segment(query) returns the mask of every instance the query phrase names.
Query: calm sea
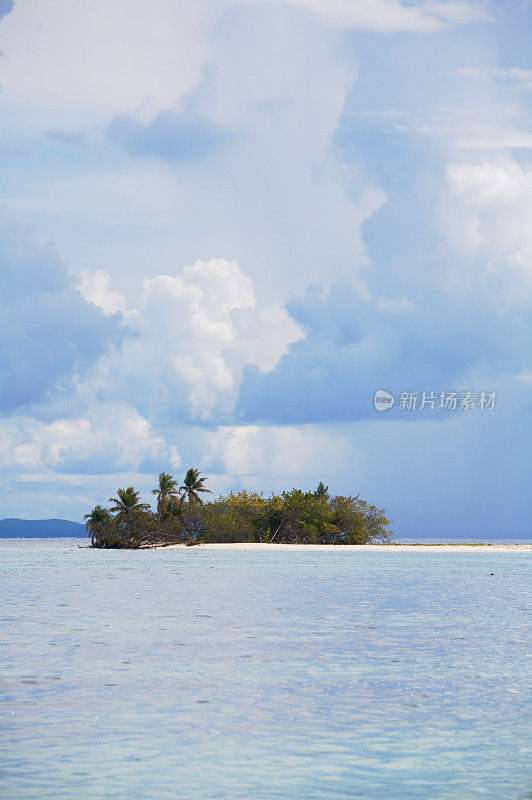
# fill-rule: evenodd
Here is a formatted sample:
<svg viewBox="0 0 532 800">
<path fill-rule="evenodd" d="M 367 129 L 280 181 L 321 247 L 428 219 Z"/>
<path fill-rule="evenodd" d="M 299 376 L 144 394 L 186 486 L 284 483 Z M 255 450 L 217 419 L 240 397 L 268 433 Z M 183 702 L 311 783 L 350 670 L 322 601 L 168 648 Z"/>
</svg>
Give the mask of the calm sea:
<svg viewBox="0 0 532 800">
<path fill-rule="evenodd" d="M 523 800 L 530 797 L 527 656 L 527 587 L 529 555 L 513 552 L 492 553 L 348 552 L 260 552 L 196 549 L 124 552 L 82 550 L 77 539 L 0 540 L 1 586 L 0 795 L 2 799 L 121 800 L 203 799 L 290 800 L 361 798 L 368 800 Z"/>
</svg>

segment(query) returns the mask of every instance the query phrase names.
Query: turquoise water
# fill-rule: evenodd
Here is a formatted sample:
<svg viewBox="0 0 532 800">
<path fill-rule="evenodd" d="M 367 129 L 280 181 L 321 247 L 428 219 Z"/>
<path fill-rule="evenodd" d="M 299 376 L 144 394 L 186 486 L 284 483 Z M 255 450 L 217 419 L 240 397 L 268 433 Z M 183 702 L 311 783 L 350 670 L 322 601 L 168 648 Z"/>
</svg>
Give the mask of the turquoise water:
<svg viewBox="0 0 532 800">
<path fill-rule="evenodd" d="M 1 582 L 0 796 L 4 799 L 160 800 L 164 798 L 274 800 L 363 798 L 367 800 L 519 800 L 530 797 L 527 709 L 527 603 L 528 555 L 512 552 L 495 553 L 345 552 L 218 551 L 199 549 L 124 552 L 80 550 L 76 540 L 0 540 Z"/>
</svg>

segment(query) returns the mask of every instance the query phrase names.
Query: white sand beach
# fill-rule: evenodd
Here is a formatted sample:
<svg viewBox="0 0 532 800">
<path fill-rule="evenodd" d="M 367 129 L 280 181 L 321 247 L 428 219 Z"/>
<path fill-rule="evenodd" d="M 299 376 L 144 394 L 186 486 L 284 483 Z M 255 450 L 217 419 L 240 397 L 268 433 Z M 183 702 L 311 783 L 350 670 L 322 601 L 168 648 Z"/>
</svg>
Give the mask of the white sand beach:
<svg viewBox="0 0 532 800">
<path fill-rule="evenodd" d="M 200 543 L 192 547 L 182 544 L 160 545 L 148 546 L 149 549 L 187 549 L 256 550 L 318 551 L 357 552 L 379 552 L 383 551 L 413 553 L 417 552 L 454 553 L 461 551 L 478 553 L 511 551 L 518 552 L 532 552 L 532 544 L 499 544 L 495 545 L 483 544 L 441 544 L 398 544 L 346 545 L 283 544 L 269 543 Z"/>
</svg>

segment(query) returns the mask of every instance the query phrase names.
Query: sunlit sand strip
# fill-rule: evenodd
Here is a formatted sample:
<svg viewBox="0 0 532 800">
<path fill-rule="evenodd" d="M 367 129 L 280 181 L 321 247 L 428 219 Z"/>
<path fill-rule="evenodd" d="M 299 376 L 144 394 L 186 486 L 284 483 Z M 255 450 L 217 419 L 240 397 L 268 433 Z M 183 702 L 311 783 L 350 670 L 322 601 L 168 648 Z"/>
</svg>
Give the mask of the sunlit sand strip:
<svg viewBox="0 0 532 800">
<path fill-rule="evenodd" d="M 306 552 L 310 551 L 359 552 L 391 552 L 395 553 L 404 552 L 432 552 L 436 553 L 457 552 L 490 553 L 511 551 L 525 553 L 532 552 L 532 544 L 499 544 L 495 545 L 477 544 L 428 544 L 350 545 L 281 544 L 271 543 L 203 543 L 192 546 L 181 544 L 147 546 L 151 549 L 195 549 L 244 550 L 295 551 Z"/>
</svg>

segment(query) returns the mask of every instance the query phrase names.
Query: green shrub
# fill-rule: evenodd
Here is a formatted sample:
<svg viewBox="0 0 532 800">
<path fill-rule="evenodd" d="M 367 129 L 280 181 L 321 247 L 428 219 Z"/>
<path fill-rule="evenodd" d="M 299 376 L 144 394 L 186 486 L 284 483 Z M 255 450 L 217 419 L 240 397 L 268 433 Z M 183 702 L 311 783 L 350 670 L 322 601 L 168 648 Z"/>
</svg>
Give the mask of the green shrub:
<svg viewBox="0 0 532 800">
<path fill-rule="evenodd" d="M 92 547 L 106 549 L 134 549 L 139 546 L 130 542 L 123 537 L 115 534 L 108 534 L 110 533 L 101 535 Z"/>
</svg>

